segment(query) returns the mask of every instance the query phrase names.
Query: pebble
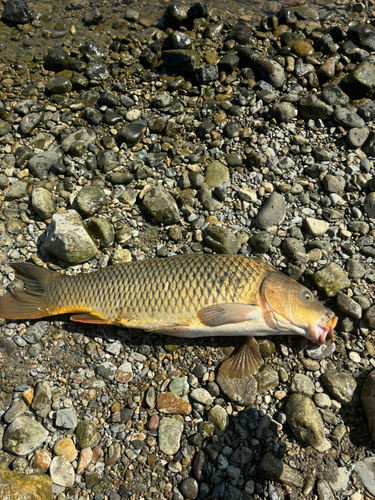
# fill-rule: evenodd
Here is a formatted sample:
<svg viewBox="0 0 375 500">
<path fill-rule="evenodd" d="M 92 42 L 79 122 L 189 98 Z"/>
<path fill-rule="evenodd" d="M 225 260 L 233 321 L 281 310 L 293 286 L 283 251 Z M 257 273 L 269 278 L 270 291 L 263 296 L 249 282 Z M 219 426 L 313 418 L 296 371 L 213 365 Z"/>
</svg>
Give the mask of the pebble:
<svg viewBox="0 0 375 500">
<path fill-rule="evenodd" d="M 348 373 L 343 372 L 339 373 L 335 372 L 327 372 L 322 375 L 322 381 L 325 386 L 333 397 L 339 402 L 344 405 L 348 405 L 352 403 L 355 390 L 356 390 L 357 384 L 354 378 Z"/>
<path fill-rule="evenodd" d="M 52 482 L 60 486 L 67 487 L 73 486 L 74 482 L 75 475 L 73 467 L 67 458 L 63 455 L 57 456 L 52 459 L 50 467 L 50 474 Z"/>
<path fill-rule="evenodd" d="M 97 249 L 95 243 L 89 234 L 86 227 L 78 213 L 74 210 L 68 210 L 61 213 L 55 213 L 48 228 L 46 238 L 43 244 L 43 249 L 49 253 L 70 264 L 78 264 L 86 261 L 95 256 Z"/>
<path fill-rule="evenodd" d="M 287 421 L 293 432 L 300 441 L 314 447 L 322 446 L 324 439 L 324 427 L 323 422 L 317 409 L 310 398 L 298 393 L 295 393 L 288 397 L 285 407 L 285 412 L 287 417 Z"/>
<path fill-rule="evenodd" d="M 59 456 L 64 455 L 70 463 L 71 462 L 72 462 L 77 458 L 78 452 L 71 438 L 62 438 L 56 442 L 53 448 L 53 451 L 55 455 Z"/>
<path fill-rule="evenodd" d="M 161 451 L 167 455 L 173 455 L 177 453 L 180 447 L 180 441 L 183 430 L 183 424 L 177 420 L 167 417 L 163 417 L 160 421 L 158 431 L 158 440 L 159 446 Z"/>
<path fill-rule="evenodd" d="M 280 224 L 284 221 L 286 213 L 285 201 L 283 196 L 276 192 L 273 192 L 270 196 L 260 210 L 257 216 L 256 222 L 259 229 L 265 230 Z"/>
<path fill-rule="evenodd" d="M 27 455 L 40 446 L 46 441 L 49 433 L 40 423 L 28 416 L 19 416 L 12 421 L 5 431 L 3 441 L 4 450 L 15 454 L 19 456 L 23 456 Z"/>
</svg>

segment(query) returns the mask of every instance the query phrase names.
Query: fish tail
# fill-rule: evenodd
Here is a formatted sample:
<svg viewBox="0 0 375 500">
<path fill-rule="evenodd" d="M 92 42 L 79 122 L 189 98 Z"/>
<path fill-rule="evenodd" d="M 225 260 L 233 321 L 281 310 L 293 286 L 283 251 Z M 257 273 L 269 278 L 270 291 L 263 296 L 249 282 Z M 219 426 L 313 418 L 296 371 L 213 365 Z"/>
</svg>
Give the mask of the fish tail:
<svg viewBox="0 0 375 500">
<path fill-rule="evenodd" d="M 33 265 L 25 263 L 18 263 L 10 265 L 16 272 L 16 276 L 24 282 L 24 290 L 6 294 L 0 297 L 0 317 L 7 319 L 33 319 L 51 315 L 55 313 L 48 310 L 45 300 L 45 292 L 50 283 L 53 281 L 56 275 L 53 271 Z"/>
</svg>

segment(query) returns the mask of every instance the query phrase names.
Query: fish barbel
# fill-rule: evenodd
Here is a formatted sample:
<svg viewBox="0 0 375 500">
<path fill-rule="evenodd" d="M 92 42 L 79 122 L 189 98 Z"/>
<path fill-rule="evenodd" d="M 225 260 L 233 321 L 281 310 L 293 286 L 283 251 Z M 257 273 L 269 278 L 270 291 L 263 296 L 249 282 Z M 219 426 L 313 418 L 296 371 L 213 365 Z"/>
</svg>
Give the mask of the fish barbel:
<svg viewBox="0 0 375 500">
<path fill-rule="evenodd" d="M 332 340 L 337 317 L 314 298 L 313 294 L 303 286 L 259 259 L 236 255 L 217 255 L 193 254 L 160 259 L 143 260 L 106 268 L 93 272 L 69 276 L 27 263 L 12 264 L 18 278 L 23 279 L 25 290 L 6 294 L 0 298 L 0 317 L 8 319 L 33 319 L 65 313 L 73 313 L 72 320 L 85 323 L 121 325 L 130 328 L 139 328 L 148 331 L 182 337 L 227 336 L 247 336 L 246 341 L 236 355 L 224 361 L 220 368 L 223 374 L 233 378 L 257 372 L 263 361 L 260 355 L 258 344 L 253 337 L 280 334 L 299 334 L 321 345 L 328 337 Z"/>
</svg>

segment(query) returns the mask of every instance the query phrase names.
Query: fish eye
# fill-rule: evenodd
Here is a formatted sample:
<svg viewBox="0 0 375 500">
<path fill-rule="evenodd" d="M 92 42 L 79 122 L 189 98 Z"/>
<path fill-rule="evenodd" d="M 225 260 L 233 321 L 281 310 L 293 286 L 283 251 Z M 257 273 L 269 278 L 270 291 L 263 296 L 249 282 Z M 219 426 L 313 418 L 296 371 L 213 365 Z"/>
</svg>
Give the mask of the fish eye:
<svg viewBox="0 0 375 500">
<path fill-rule="evenodd" d="M 309 301 L 313 299 L 313 297 L 312 293 L 308 290 L 304 290 L 302 293 L 302 297 L 307 301 Z"/>
</svg>

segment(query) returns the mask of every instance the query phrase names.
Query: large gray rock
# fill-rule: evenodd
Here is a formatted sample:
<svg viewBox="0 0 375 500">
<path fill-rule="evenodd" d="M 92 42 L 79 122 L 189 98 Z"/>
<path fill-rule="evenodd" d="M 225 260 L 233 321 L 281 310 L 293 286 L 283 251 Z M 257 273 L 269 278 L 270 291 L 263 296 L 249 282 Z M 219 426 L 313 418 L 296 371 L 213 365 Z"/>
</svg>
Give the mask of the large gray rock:
<svg viewBox="0 0 375 500">
<path fill-rule="evenodd" d="M 48 174 L 48 170 L 51 165 L 60 161 L 63 156 L 61 150 L 58 148 L 50 148 L 49 150 L 43 153 L 37 154 L 30 158 L 27 166 L 30 171 L 32 175 L 40 179 L 45 179 Z"/>
<path fill-rule="evenodd" d="M 212 249 L 217 253 L 224 254 L 233 254 L 237 253 L 238 249 L 238 243 L 237 239 L 233 233 L 229 230 L 219 226 L 215 225 L 210 225 L 204 232 L 204 240 L 206 245 Z"/>
<path fill-rule="evenodd" d="M 148 212 L 159 222 L 163 222 L 168 225 L 173 224 L 179 221 L 180 216 L 176 202 L 173 198 L 163 187 L 158 184 L 156 184 L 148 191 L 144 197 L 143 203 Z"/>
<path fill-rule="evenodd" d="M 68 210 L 64 212 L 53 214 L 51 223 L 48 228 L 46 238 L 43 244 L 43 249 L 59 259 L 71 264 L 78 264 L 87 261 L 96 255 L 97 248 L 84 223 L 78 213 L 74 210 Z"/>
<path fill-rule="evenodd" d="M 179 449 L 180 445 L 180 441 L 183 430 L 183 424 L 177 420 L 167 417 L 161 419 L 159 426 L 158 433 L 159 448 L 161 452 L 167 455 L 173 455 L 177 453 Z"/>
<path fill-rule="evenodd" d="M 45 474 L 24 474 L 8 470 L 4 468 L 0 470 L 0 491 L 5 496 L 2 496 L 3 499 L 16 500 L 52 500 L 52 482 L 50 477 Z"/>
<path fill-rule="evenodd" d="M 357 383 L 353 377 L 349 373 L 343 372 L 338 372 L 333 371 L 324 373 L 321 378 L 324 385 L 328 390 L 333 397 L 343 405 L 351 405 L 355 403 L 354 395 L 357 387 Z"/>
<path fill-rule="evenodd" d="M 277 88 L 281 87 L 285 81 L 285 74 L 284 70 L 280 64 L 273 60 L 245 47 L 240 47 L 238 53 L 242 67 L 250 67 L 258 77 Z"/>
<path fill-rule="evenodd" d="M 64 139 L 61 145 L 61 149 L 66 153 L 67 153 L 74 143 L 78 141 L 84 141 L 86 144 L 95 142 L 96 136 L 94 132 L 90 129 L 81 129 L 69 135 Z"/>
<path fill-rule="evenodd" d="M 6 430 L 4 436 L 4 450 L 20 456 L 24 456 L 27 455 L 44 443 L 48 436 L 48 431 L 40 423 L 28 416 L 20 416 L 14 420 Z"/>
<path fill-rule="evenodd" d="M 56 211 L 56 206 L 54 198 L 51 192 L 44 188 L 40 187 L 41 188 L 35 188 L 32 193 L 32 206 L 35 212 L 38 214 L 41 219 L 45 220 L 51 217 Z"/>
<path fill-rule="evenodd" d="M 274 191 L 266 201 L 260 210 L 257 216 L 256 222 L 258 227 L 264 230 L 269 228 L 280 224 L 284 221 L 286 214 L 286 207 L 284 197 L 280 194 Z"/>
<path fill-rule="evenodd" d="M 322 445 L 324 440 L 324 429 L 323 422 L 318 410 L 313 402 L 310 398 L 299 393 L 296 393 L 289 396 L 285 406 L 285 411 L 288 423 L 294 434 L 303 444 L 318 447 Z"/>
</svg>

